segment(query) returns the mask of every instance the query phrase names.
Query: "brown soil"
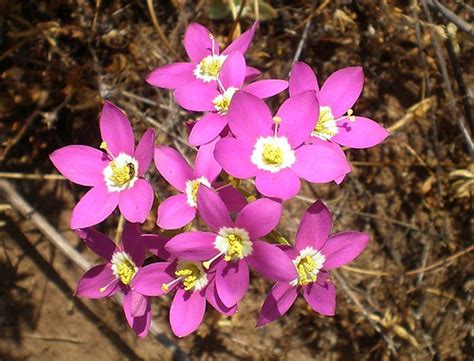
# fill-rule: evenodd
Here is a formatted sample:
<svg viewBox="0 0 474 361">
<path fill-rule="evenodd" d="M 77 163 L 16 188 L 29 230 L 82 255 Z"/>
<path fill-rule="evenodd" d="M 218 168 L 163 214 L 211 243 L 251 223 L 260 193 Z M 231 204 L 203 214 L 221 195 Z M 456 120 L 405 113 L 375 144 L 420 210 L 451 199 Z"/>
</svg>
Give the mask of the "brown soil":
<svg viewBox="0 0 474 361">
<path fill-rule="evenodd" d="M 373 235 L 369 247 L 357 261 L 333 275 L 338 291 L 337 315 L 328 319 L 315 314 L 299 299 L 286 317 L 262 329 L 254 329 L 258 309 L 270 284 L 255 277 L 237 315 L 229 320 L 209 311 L 203 325 L 195 334 L 180 341 L 173 337 L 167 323 L 168 301 L 155 301 L 155 320 L 167 335 L 194 359 L 250 359 L 327 360 L 430 359 L 465 360 L 474 354 L 472 335 L 474 316 L 472 305 L 474 280 L 472 256 L 472 242 L 472 191 L 473 165 L 457 120 L 462 116 L 469 124 L 472 110 L 461 80 L 469 87 L 473 85 L 472 36 L 459 29 L 454 40 L 439 40 L 441 58 L 445 60 L 454 94 L 447 92 L 434 44 L 448 22 L 445 17 L 431 8 L 432 24 L 421 7 L 412 6 L 411 2 L 337 1 L 272 1 L 279 17 L 263 22 L 247 58 L 267 76 L 286 78 L 309 16 L 315 13 L 299 58 L 313 66 L 321 80 L 340 67 L 362 64 L 367 78 L 364 92 L 355 109 L 389 127 L 404 119 L 384 144 L 373 149 L 346 151 L 355 168 L 342 185 L 303 186 L 302 196 L 324 200 L 335 214 L 335 230 L 352 229 L 365 231 Z M 98 115 L 104 98 L 109 98 L 126 111 L 139 135 L 149 126 L 157 126 L 158 143 L 172 145 L 192 158 L 195 153 L 180 142 L 187 137 L 186 120 L 199 116 L 182 111 L 172 102 L 171 92 L 153 89 L 144 82 L 146 74 L 156 67 L 177 60 L 155 30 L 145 1 L 105 0 L 95 2 L 81 0 L 17 1 L 0 0 L 0 171 L 45 174 L 56 173 L 47 156 L 53 150 L 72 143 L 99 146 Z M 0 360 L 68 360 L 173 359 L 172 352 L 152 336 L 139 340 L 127 327 L 120 307 L 111 300 L 92 301 L 75 299 L 73 292 L 81 271 L 47 242 L 33 224 L 0 200 Z M 14 179 L 18 191 L 91 261 L 94 257 L 68 228 L 70 211 L 86 189 L 64 181 Z M 180 40 L 189 21 L 204 23 L 216 34 L 229 34 L 233 19 L 211 20 L 207 17 L 208 1 L 154 1 L 156 14 L 172 48 L 185 58 Z M 279 230 L 292 240 L 299 220 L 308 204 L 301 200 L 288 201 Z M 460 0 L 442 2 L 466 23 L 472 23 L 474 9 Z M 153 170 L 150 177 L 161 200 L 174 192 Z M 100 227 L 113 237 L 118 219 L 117 214 Z M 143 229 L 155 233 L 153 213 Z M 462 177 L 448 177 L 455 170 L 465 170 Z M 243 30 L 252 22 L 248 17 L 240 21 Z M 416 35 L 416 25 L 420 25 L 420 40 Z M 454 111 L 450 106 L 451 95 L 455 100 Z"/>
</svg>

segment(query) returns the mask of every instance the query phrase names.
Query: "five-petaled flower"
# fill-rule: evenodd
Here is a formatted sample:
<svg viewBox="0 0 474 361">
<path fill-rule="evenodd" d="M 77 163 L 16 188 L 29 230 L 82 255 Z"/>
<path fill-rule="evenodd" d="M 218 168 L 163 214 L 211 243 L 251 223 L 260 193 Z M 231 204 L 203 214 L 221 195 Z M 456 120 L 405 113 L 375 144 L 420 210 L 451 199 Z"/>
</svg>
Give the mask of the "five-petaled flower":
<svg viewBox="0 0 474 361">
<path fill-rule="evenodd" d="M 364 83 L 364 75 L 362 67 L 358 66 L 343 68 L 330 75 L 320 89 L 316 76 L 310 67 L 302 62 L 298 62 L 293 65 L 289 82 L 289 89 L 290 97 L 296 96 L 301 93 L 310 90 L 316 91 L 319 102 L 319 117 L 313 120 L 313 129 L 311 134 L 313 141 L 317 140 L 330 141 L 351 148 L 369 148 L 382 142 L 389 134 L 387 130 L 371 119 L 354 115 L 352 107 L 360 96 Z"/>
<path fill-rule="evenodd" d="M 108 217 L 118 206 L 125 219 L 131 222 L 143 223 L 148 216 L 153 203 L 154 195 L 152 187 L 143 177 L 149 166 L 152 159 L 155 134 L 153 129 L 147 130 L 136 148 L 132 127 L 123 111 L 110 102 L 105 102 L 100 119 L 100 130 L 103 141 L 101 147 L 105 152 L 88 146 L 80 145 L 72 145 L 61 148 L 50 154 L 50 159 L 61 174 L 73 182 L 81 185 L 93 187 L 82 198 L 73 210 L 70 224 L 72 229 L 85 228 L 98 224 Z"/>
<path fill-rule="evenodd" d="M 343 176 L 350 171 L 350 167 L 344 155 L 326 143 L 304 144 L 310 135 L 319 111 L 315 91 L 307 91 L 286 100 L 279 109 L 275 117 L 272 117 L 269 109 L 261 99 L 243 91 L 239 91 L 234 98 L 228 114 L 230 128 L 235 138 L 227 137 L 220 140 L 216 145 L 214 155 L 225 171 L 237 178 L 247 178 L 256 177 L 256 187 L 259 192 L 268 197 L 274 197 L 284 200 L 291 198 L 300 191 L 300 178 L 315 183 L 323 183 L 335 180 Z"/>
<path fill-rule="evenodd" d="M 149 297 L 137 291 L 134 287 L 135 276 L 142 267 L 146 253 L 144 236 L 140 235 L 139 224 L 126 223 L 123 230 L 121 245 L 118 246 L 106 236 L 92 228 L 80 229 L 75 232 L 82 238 L 91 250 L 104 259 L 106 263 L 94 266 L 83 275 L 77 286 L 76 295 L 80 297 L 95 299 L 112 296 L 120 291 L 124 294 L 123 307 L 127 321 L 136 334 L 143 338 L 147 335 L 151 320 L 151 301 Z"/>
<path fill-rule="evenodd" d="M 215 287 L 217 296 L 225 306 L 232 307 L 238 303 L 246 293 L 249 283 L 249 264 L 262 276 L 273 280 L 290 281 L 293 277 L 293 266 L 287 257 L 285 258 L 283 251 L 276 246 L 260 239 L 272 231 L 278 224 L 281 214 L 282 207 L 280 203 L 264 198 L 253 201 L 244 207 L 237 215 L 235 222 L 231 218 L 226 206 L 217 193 L 205 186 L 201 186 L 198 191 L 197 205 L 201 216 L 212 232 L 193 231 L 182 233 L 174 237 L 166 244 L 165 249 L 179 258 L 201 262 L 204 268 L 215 272 L 216 283 Z"/>
<path fill-rule="evenodd" d="M 293 280 L 289 282 L 277 282 L 272 289 L 264 302 L 259 316 L 257 325 L 262 326 L 284 315 L 294 302 L 300 291 L 313 310 L 323 315 L 330 316 L 335 315 L 336 299 L 336 293 L 335 288 L 329 277 L 328 271 L 337 268 L 354 260 L 367 246 L 369 239 L 369 234 L 353 231 L 345 231 L 329 236 L 332 226 L 332 219 L 328 209 L 321 201 L 317 201 L 308 208 L 303 216 L 296 235 L 295 248 L 283 246 L 286 256 L 291 259 L 294 266 L 293 273 Z"/>
<path fill-rule="evenodd" d="M 187 29 L 184 38 L 184 45 L 186 52 L 190 59 L 190 62 L 179 62 L 166 65 L 156 69 L 148 75 L 147 82 L 151 85 L 162 88 L 175 89 L 192 84 L 215 84 L 223 64 L 228 56 L 236 50 L 243 54 L 246 52 L 255 34 L 259 22 L 255 22 L 252 27 L 235 40 L 221 53 L 218 45 L 213 35 L 207 28 L 202 25 L 195 23 L 190 24 Z M 247 66 L 246 73 L 247 78 L 258 76 L 260 72 L 253 68 Z"/>
</svg>

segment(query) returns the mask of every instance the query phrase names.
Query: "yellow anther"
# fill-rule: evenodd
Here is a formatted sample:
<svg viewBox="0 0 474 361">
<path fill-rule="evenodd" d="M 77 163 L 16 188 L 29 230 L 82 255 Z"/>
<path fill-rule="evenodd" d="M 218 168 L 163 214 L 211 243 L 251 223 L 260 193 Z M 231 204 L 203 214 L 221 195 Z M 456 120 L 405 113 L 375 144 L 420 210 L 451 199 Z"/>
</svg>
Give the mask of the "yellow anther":
<svg viewBox="0 0 474 361">
<path fill-rule="evenodd" d="M 206 261 L 202 263 L 202 264 L 205 269 L 209 269 L 211 265 L 212 261 L 208 260 L 210 261 Z"/>
<path fill-rule="evenodd" d="M 105 151 L 108 147 L 108 145 L 106 141 L 102 141 L 100 145 L 100 149 L 104 149 Z"/>
<path fill-rule="evenodd" d="M 244 250 L 243 239 L 238 235 L 234 233 L 231 233 L 227 235 L 228 247 L 226 254 L 224 257 L 225 262 L 226 261 L 231 261 L 231 260 L 236 258 L 240 259 L 244 258 L 243 251 Z"/>
<path fill-rule="evenodd" d="M 280 124 L 282 122 L 282 118 L 278 116 L 274 116 L 273 118 L 273 122 L 276 124 Z"/>
<path fill-rule="evenodd" d="M 99 288 L 99 292 L 102 293 L 104 293 L 106 291 L 107 287 L 106 285 L 105 287 L 103 287 Z"/>
<path fill-rule="evenodd" d="M 305 256 L 299 261 L 297 266 L 298 276 L 298 285 L 305 285 L 309 283 L 316 282 L 317 278 L 317 274 L 313 273 L 317 268 L 317 264 L 311 256 Z"/>
<path fill-rule="evenodd" d="M 252 201 L 256 200 L 256 197 L 254 195 L 250 195 L 246 197 L 246 198 L 248 202 L 252 202 Z"/>
<path fill-rule="evenodd" d="M 169 289 L 169 284 L 164 283 L 164 284 L 161 285 L 161 290 L 166 293 Z"/>
<path fill-rule="evenodd" d="M 135 265 L 130 262 L 126 261 L 123 262 L 117 265 L 117 271 L 120 279 L 122 283 L 126 285 L 130 284 L 131 281 L 136 272 L 136 268 Z"/>
<path fill-rule="evenodd" d="M 275 165 L 280 166 L 283 162 L 283 155 L 282 150 L 278 147 L 272 144 L 266 144 L 263 146 L 262 159 L 263 157 L 263 162 L 268 165 Z"/>
<path fill-rule="evenodd" d="M 128 163 L 123 166 L 118 166 L 114 160 L 110 162 L 110 166 L 112 171 L 112 175 L 110 176 L 110 180 L 117 186 L 123 186 L 128 183 L 132 179 L 133 179 L 136 173 L 135 167 L 133 163 Z"/>
<path fill-rule="evenodd" d="M 197 70 L 200 76 L 204 77 L 208 77 L 217 78 L 218 75 L 224 61 L 223 57 L 218 56 L 214 56 L 210 55 L 212 56 L 208 56 L 201 60 L 201 61 L 198 65 Z"/>
<path fill-rule="evenodd" d="M 201 271 L 196 264 L 192 263 L 187 263 L 175 272 L 175 275 L 181 279 L 183 285 L 185 290 L 188 291 L 194 288 L 199 280 L 202 276 Z"/>
<path fill-rule="evenodd" d="M 313 135 L 318 136 L 323 139 L 329 140 L 330 139 L 337 134 L 338 130 L 336 125 L 335 120 L 329 107 L 324 106 L 320 108 L 319 118 L 313 131 Z"/>
<path fill-rule="evenodd" d="M 353 122 L 355 121 L 355 116 L 353 114 L 353 110 L 351 109 L 350 108 L 347 112 L 347 116 L 350 121 Z"/>
</svg>

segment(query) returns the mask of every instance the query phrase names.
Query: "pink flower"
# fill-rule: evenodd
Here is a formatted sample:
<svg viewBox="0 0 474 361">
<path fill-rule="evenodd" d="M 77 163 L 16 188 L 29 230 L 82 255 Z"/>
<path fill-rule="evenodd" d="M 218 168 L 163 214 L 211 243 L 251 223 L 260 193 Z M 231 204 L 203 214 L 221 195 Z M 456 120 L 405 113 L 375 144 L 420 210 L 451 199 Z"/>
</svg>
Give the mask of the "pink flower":
<svg viewBox="0 0 474 361">
<path fill-rule="evenodd" d="M 194 170 L 189 164 L 181 155 L 181 154 L 172 148 L 167 146 L 160 146 L 155 148 L 154 160 L 156 167 L 162 176 L 172 185 L 182 193 L 166 198 L 159 206 L 158 211 L 157 224 L 160 228 L 167 229 L 176 229 L 184 226 L 189 223 L 195 218 L 197 210 L 197 192 L 201 183 L 207 186 L 213 185 L 221 171 L 221 167 L 215 160 L 213 154 L 215 142 L 200 147 L 197 153 Z M 220 193 L 226 200 L 227 205 L 230 210 L 239 210 L 246 202 L 245 198 L 236 190 L 229 185 L 220 189 Z"/>
<path fill-rule="evenodd" d="M 179 258 L 197 261 L 203 261 L 204 268 L 215 272 L 215 281 L 216 297 L 227 307 L 233 307 L 242 299 L 248 289 L 249 281 L 249 265 L 253 267 L 261 276 L 274 280 L 287 281 L 294 279 L 294 267 L 288 258 L 280 248 L 259 239 L 273 230 L 279 222 L 282 208 L 280 203 L 264 198 L 253 201 L 244 207 L 237 215 L 235 222 L 233 222 L 224 203 L 216 193 L 203 185 L 198 191 L 198 208 L 201 216 L 212 232 L 191 231 L 180 234 L 172 238 L 165 246 L 166 250 Z"/>
<path fill-rule="evenodd" d="M 217 78 L 217 84 L 210 85 L 205 83 L 198 83 L 194 82 L 176 89 L 175 96 L 177 103 L 187 110 L 194 111 L 203 111 L 208 112 L 192 128 L 189 139 L 190 144 L 197 146 L 210 142 L 217 137 L 228 124 L 227 113 L 231 104 L 233 96 L 238 90 L 242 89 L 260 98 L 265 98 L 278 94 L 287 88 L 288 82 L 283 80 L 271 79 L 257 81 L 246 85 L 244 83 L 246 72 L 246 65 L 244 57 L 240 52 L 236 51 L 228 55 L 221 69 Z"/>
<path fill-rule="evenodd" d="M 92 228 L 82 229 L 76 231 L 92 251 L 104 259 L 106 263 L 95 266 L 85 273 L 78 283 L 76 293 L 80 297 L 95 299 L 109 297 L 119 292 L 124 293 L 123 307 L 126 318 L 130 326 L 138 336 L 145 337 L 148 332 L 151 320 L 151 309 L 150 298 L 137 291 L 133 286 L 135 277 L 143 264 L 145 257 L 145 250 L 144 242 L 137 224 L 126 223 L 123 231 L 122 242 L 120 246 L 116 246 L 114 242 L 106 236 Z"/>
<path fill-rule="evenodd" d="M 320 89 L 315 75 L 310 67 L 306 63 L 298 62 L 293 65 L 290 77 L 289 86 L 290 98 L 308 90 L 313 90 L 317 92 L 319 103 L 319 116 L 313 124 L 312 139 L 328 141 L 352 148 L 369 148 L 382 142 L 389 134 L 387 130 L 369 118 L 354 116 L 351 108 L 355 103 L 362 92 L 364 81 L 363 69 L 359 66 L 344 68 L 333 73 L 324 83 Z"/>
<path fill-rule="evenodd" d="M 154 130 L 150 129 L 146 131 L 136 149 L 132 127 L 121 109 L 109 102 L 105 102 L 100 119 L 100 130 L 103 141 L 101 146 L 106 152 L 83 145 L 70 145 L 57 150 L 50 155 L 51 160 L 60 173 L 73 182 L 81 185 L 93 187 L 82 198 L 73 210 L 70 225 L 72 229 L 85 228 L 99 223 L 109 216 L 118 205 L 125 219 L 131 222 L 144 223 L 152 207 L 154 195 L 151 185 L 143 177 L 148 168 L 152 158 L 154 142 Z"/>
<path fill-rule="evenodd" d="M 235 138 L 229 137 L 223 139 L 218 142 L 214 153 L 216 159 L 226 172 L 234 177 L 243 179 L 256 177 L 256 187 L 259 192 L 268 197 L 274 197 L 286 200 L 297 194 L 300 189 L 300 178 L 316 183 L 323 183 L 335 180 L 349 172 L 350 167 L 342 152 L 334 150 L 333 146 L 324 143 L 310 144 L 303 144 L 309 137 L 314 125 L 314 119 L 318 118 L 318 103 L 314 91 L 308 91 L 287 99 L 281 106 L 273 120 L 269 109 L 262 100 L 243 91 L 239 91 L 234 98 L 228 114 L 229 126 Z"/>
<path fill-rule="evenodd" d="M 234 314 L 237 310 L 237 306 L 228 307 L 224 305 L 216 295 L 215 284 L 215 274 L 209 272 L 198 262 L 171 258 L 168 262 L 160 262 L 151 264 L 144 267 L 136 274 L 133 284 L 135 291 L 147 296 L 153 297 L 157 297 L 170 292 L 176 291 L 171 305 L 169 318 L 171 327 L 174 334 L 179 337 L 184 337 L 195 331 L 203 321 L 206 308 L 206 301 L 210 303 L 217 311 L 225 315 L 230 316 Z"/>
<path fill-rule="evenodd" d="M 219 74 L 221 68 L 228 55 L 235 51 L 245 54 L 255 34 L 259 22 L 255 22 L 252 27 L 235 40 L 221 53 L 214 37 L 208 29 L 202 25 L 195 23 L 191 23 L 188 27 L 185 34 L 184 41 L 185 49 L 191 61 L 189 62 L 179 62 L 163 66 L 156 69 L 148 75 L 147 82 L 151 85 L 162 88 L 173 89 L 177 89 L 184 85 L 188 85 L 192 83 L 215 83 Z M 246 73 L 248 78 L 258 76 L 258 70 L 248 67 Z"/>
<path fill-rule="evenodd" d="M 330 316 L 335 315 L 336 299 L 336 293 L 334 285 L 329 278 L 328 271 L 337 268 L 354 260 L 367 246 L 370 236 L 362 232 L 348 231 L 342 232 L 329 236 L 332 225 L 332 218 L 327 208 L 321 201 L 317 201 L 307 209 L 303 216 L 298 229 L 294 248 L 286 247 L 285 252 L 292 260 L 294 265 L 293 274 L 293 279 L 290 283 L 286 282 L 277 282 L 268 295 L 262 307 L 258 320 L 257 326 L 262 326 L 284 315 L 294 302 L 298 294 L 302 292 L 305 299 L 313 310 L 323 315 Z"/>
</svg>

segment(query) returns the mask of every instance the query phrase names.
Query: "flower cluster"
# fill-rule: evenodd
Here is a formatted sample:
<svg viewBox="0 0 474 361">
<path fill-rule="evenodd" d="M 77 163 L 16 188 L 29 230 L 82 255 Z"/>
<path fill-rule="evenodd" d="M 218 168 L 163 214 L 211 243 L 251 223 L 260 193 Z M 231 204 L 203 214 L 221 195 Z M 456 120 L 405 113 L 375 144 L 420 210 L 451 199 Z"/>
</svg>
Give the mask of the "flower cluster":
<svg viewBox="0 0 474 361">
<path fill-rule="evenodd" d="M 299 193 L 302 180 L 313 183 L 341 182 L 352 169 L 341 147 L 368 148 L 380 143 L 388 136 L 388 132 L 371 119 L 354 115 L 352 108 L 362 92 L 364 77 L 362 67 L 348 67 L 335 72 L 319 87 L 314 71 L 302 61 L 294 64 L 288 81 L 275 79 L 256 80 L 261 72 L 247 65 L 244 57 L 259 24 L 255 24 L 221 52 L 214 36 L 202 25 L 190 24 L 185 34 L 184 45 L 190 61 L 170 64 L 154 70 L 146 80 L 152 86 L 173 90 L 175 101 L 186 110 L 205 113 L 191 126 L 189 144 L 198 148 L 193 166 L 177 150 L 165 145 L 155 146 L 155 132 L 148 129 L 136 146 L 131 124 L 122 110 L 106 100 L 100 118 L 101 143 L 98 149 L 81 145 L 66 146 L 52 153 L 50 159 L 59 171 L 72 182 L 92 188 L 83 196 L 73 210 L 70 225 L 91 249 L 105 262 L 92 268 L 78 281 L 77 292 L 78 297 L 96 298 L 109 297 L 121 291 L 124 296 L 123 309 L 130 327 L 142 338 L 147 334 L 151 320 L 151 299 L 174 293 L 169 316 L 172 332 L 180 338 L 196 330 L 203 320 L 207 303 L 223 315 L 232 317 L 249 288 L 251 268 L 257 275 L 276 282 L 262 305 L 256 326 L 262 326 L 285 314 L 300 293 L 315 312 L 328 316 L 335 315 L 336 292 L 328 271 L 353 261 L 367 247 L 369 235 L 349 230 L 331 235 L 332 217 L 323 202 L 317 201 L 308 208 L 302 217 L 294 242 L 288 242 L 277 230 L 284 203 Z M 176 189 L 176 193 L 158 204 L 156 225 L 169 235 L 141 234 L 140 225 L 149 217 L 154 201 L 154 190 L 145 176 L 152 160 L 162 177 Z M 121 242 L 117 244 L 93 228 L 112 214 L 117 207 L 126 221 Z M 289 95 L 274 114 L 263 100 L 288 89 Z M 256 193 L 250 193 L 242 187 L 242 182 L 255 178 Z M 199 230 L 193 221 L 198 216 L 208 230 Z"/>
</svg>

